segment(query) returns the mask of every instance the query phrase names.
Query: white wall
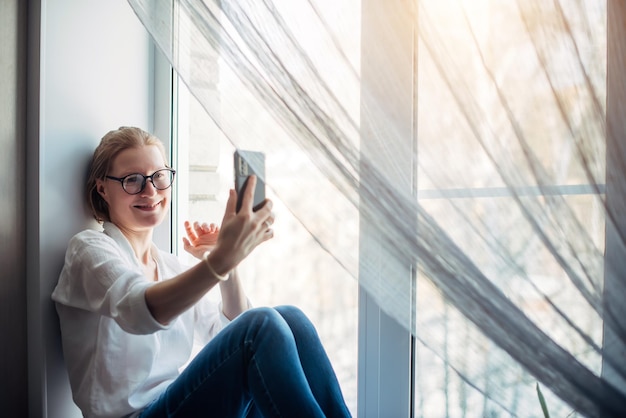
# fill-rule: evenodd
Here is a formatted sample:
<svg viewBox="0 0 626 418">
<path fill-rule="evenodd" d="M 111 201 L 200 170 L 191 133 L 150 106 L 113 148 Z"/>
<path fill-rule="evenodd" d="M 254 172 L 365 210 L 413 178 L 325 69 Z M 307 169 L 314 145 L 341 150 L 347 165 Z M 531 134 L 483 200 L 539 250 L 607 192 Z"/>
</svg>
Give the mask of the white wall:
<svg viewBox="0 0 626 418">
<path fill-rule="evenodd" d="M 154 51 L 148 35 L 125 0 L 31 0 L 29 4 L 29 80 L 27 128 L 27 252 L 31 262 L 27 268 L 28 291 L 29 405 L 31 417 L 77 417 L 81 415 L 72 403 L 67 376 L 62 357 L 58 321 L 50 296 L 62 267 L 66 245 L 70 237 L 90 223 L 82 206 L 81 194 L 88 160 L 99 140 L 107 131 L 123 125 L 134 125 L 153 130 L 153 71 Z"/>
</svg>

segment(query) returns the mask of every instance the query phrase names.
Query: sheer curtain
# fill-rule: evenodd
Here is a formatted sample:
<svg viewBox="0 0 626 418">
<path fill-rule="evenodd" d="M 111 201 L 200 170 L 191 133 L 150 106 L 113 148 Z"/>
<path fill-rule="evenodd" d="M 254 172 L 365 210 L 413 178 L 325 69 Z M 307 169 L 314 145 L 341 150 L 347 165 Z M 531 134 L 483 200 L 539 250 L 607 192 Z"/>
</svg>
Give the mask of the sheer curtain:
<svg viewBox="0 0 626 418">
<path fill-rule="evenodd" d="M 262 150 L 266 155 L 266 183 L 315 239 L 370 295 L 415 337 L 415 416 L 542 416 L 535 385 L 542 387 L 552 416 L 626 416 L 624 288 L 620 265 L 625 250 L 621 216 L 625 194 L 620 117 L 614 127 L 607 116 L 621 112 L 621 75 L 606 74 L 612 59 L 620 60 L 619 32 L 611 38 L 610 12 L 626 17 L 619 1 L 462 0 L 372 1 L 343 0 L 169 1 L 129 0 L 131 6 L 191 91 L 235 147 Z M 218 57 L 237 77 L 220 79 L 212 66 L 190 65 L 186 58 L 199 53 Z M 210 84 L 243 86 L 246 94 L 221 96 L 217 105 Z M 407 94 L 411 103 L 393 99 Z"/>
</svg>

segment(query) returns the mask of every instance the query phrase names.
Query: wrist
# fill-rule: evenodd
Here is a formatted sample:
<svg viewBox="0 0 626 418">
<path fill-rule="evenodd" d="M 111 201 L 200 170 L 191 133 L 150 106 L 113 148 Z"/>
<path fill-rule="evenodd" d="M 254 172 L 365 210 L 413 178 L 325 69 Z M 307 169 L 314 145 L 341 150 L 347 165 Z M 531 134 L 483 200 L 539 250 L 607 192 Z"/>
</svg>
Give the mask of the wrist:
<svg viewBox="0 0 626 418">
<path fill-rule="evenodd" d="M 212 252 L 206 251 L 202 257 L 203 262 L 209 271 L 211 275 L 221 281 L 225 281 L 228 280 L 230 271 L 228 269 L 224 269 L 224 266 L 220 265 L 217 261 L 215 256 L 211 257 Z"/>
</svg>

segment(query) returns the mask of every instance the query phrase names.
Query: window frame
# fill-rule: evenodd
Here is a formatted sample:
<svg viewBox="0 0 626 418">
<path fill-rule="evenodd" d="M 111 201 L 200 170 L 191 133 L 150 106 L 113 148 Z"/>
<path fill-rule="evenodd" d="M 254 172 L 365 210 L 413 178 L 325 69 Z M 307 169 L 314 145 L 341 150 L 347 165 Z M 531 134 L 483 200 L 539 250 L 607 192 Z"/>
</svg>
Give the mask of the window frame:
<svg viewBox="0 0 626 418">
<path fill-rule="evenodd" d="M 171 163 L 176 160 L 176 149 L 174 139 L 174 131 L 176 120 L 175 113 L 177 106 L 175 91 L 177 79 L 173 68 L 165 56 L 153 46 L 151 52 L 153 63 L 153 95 L 152 124 L 153 134 L 162 140 L 165 149 L 168 154 L 167 158 Z M 172 252 L 175 248 L 175 232 L 176 206 L 172 204 L 170 210 L 170 216 L 166 217 L 163 221 L 154 231 L 153 240 L 158 247 Z M 172 195 L 176 186 L 176 180 L 172 186 Z"/>
</svg>

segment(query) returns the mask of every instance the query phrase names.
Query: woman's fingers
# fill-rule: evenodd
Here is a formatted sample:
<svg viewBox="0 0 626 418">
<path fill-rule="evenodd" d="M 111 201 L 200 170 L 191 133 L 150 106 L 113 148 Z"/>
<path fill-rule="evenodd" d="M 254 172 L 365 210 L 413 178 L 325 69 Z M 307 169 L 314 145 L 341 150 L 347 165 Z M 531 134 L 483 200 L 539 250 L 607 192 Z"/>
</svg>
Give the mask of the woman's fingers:
<svg viewBox="0 0 626 418">
<path fill-rule="evenodd" d="M 214 246 L 217 241 L 218 234 L 220 229 L 216 224 L 212 223 L 211 224 L 195 222 L 192 225 L 189 221 L 185 221 L 184 226 L 187 237 L 183 237 L 183 241 L 185 245 L 185 249 L 198 246 Z"/>
<path fill-rule="evenodd" d="M 247 180 L 246 185 L 244 192 L 242 196 L 242 202 L 241 209 L 245 209 L 251 211 L 253 210 L 253 204 L 254 194 L 256 187 L 257 179 L 256 175 L 250 175 Z"/>
<path fill-rule="evenodd" d="M 197 236 L 193 229 L 191 224 L 189 221 L 185 221 L 184 224 L 185 231 L 188 237 L 191 242 L 195 241 L 197 238 Z"/>
<path fill-rule="evenodd" d="M 230 188 L 229 193 L 229 198 L 228 198 L 224 215 L 222 222 L 223 226 L 225 222 L 232 217 L 236 215 L 237 198 L 237 194 L 235 190 Z"/>
<path fill-rule="evenodd" d="M 274 231 L 272 227 L 275 221 L 275 217 L 274 213 L 270 211 L 269 216 L 267 216 L 263 223 L 263 224 L 265 228 L 264 230 L 263 241 L 266 241 L 270 239 L 274 236 Z"/>
<path fill-rule="evenodd" d="M 268 215 L 266 219 L 264 222 L 269 226 L 273 225 L 275 221 L 275 216 L 273 212 L 270 212 L 269 217 Z"/>
<path fill-rule="evenodd" d="M 261 242 L 264 242 L 274 237 L 274 232 L 273 228 L 269 227 L 267 227 L 263 232 L 262 236 L 261 237 Z"/>
<path fill-rule="evenodd" d="M 227 202 L 223 220 L 219 228 L 213 224 L 208 226 L 209 231 L 215 235 L 216 241 L 213 251 L 216 255 L 215 261 L 219 260 L 224 271 L 234 268 L 253 251 L 255 247 L 273 237 L 274 233 L 271 227 L 275 219 L 272 211 L 273 203 L 267 198 L 265 204 L 255 212 L 253 208 L 253 198 L 255 185 L 257 180 L 255 176 L 251 176 L 244 192 L 241 197 L 242 203 L 240 211 L 236 212 L 238 195 L 232 188 L 229 192 L 229 198 Z M 206 237 L 201 234 L 200 239 Z M 205 224 L 204 229 L 208 228 Z"/>
</svg>

